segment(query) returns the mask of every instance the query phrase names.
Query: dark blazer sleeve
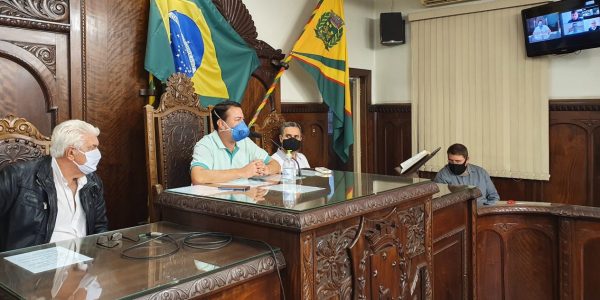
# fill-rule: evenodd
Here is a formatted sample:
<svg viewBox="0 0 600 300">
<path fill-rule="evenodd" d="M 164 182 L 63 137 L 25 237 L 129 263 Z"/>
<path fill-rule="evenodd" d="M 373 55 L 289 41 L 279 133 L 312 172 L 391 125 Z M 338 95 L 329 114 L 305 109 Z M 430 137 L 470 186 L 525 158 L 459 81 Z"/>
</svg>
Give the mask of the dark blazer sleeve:
<svg viewBox="0 0 600 300">
<path fill-rule="evenodd" d="M 95 176 L 95 180 L 98 186 L 98 190 L 93 202 L 95 214 L 94 234 L 108 231 L 108 221 L 106 213 L 106 204 L 104 199 L 104 195 L 103 184 L 101 180 L 98 176 Z"/>
<path fill-rule="evenodd" d="M 18 189 L 17 182 L 18 182 L 17 169 L 13 165 L 9 165 L 0 170 L 0 219 L 4 219 L 13 205 L 16 194 Z"/>
</svg>

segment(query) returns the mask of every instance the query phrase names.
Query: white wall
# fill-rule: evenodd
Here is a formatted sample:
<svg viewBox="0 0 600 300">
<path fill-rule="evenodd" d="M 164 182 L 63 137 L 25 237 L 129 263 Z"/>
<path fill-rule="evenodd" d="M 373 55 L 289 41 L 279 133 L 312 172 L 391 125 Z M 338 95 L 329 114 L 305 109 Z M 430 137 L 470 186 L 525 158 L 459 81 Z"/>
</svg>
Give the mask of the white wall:
<svg viewBox="0 0 600 300">
<path fill-rule="evenodd" d="M 549 95 L 550 99 L 565 99 L 600 98 L 600 48 L 586 50 L 576 53 L 557 56 L 549 56 L 550 62 L 549 74 L 550 82 L 550 88 Z M 373 103 L 405 103 L 410 102 L 411 95 L 410 62 L 410 25 L 407 21 L 407 45 L 387 46 L 376 45 L 375 50 L 375 58 Z M 402 12 L 404 17 L 410 13 L 425 9 L 418 0 L 394 0 L 394 10 Z M 378 20 L 380 12 L 390 12 L 390 1 L 377 0 L 375 7 L 375 15 Z M 375 42 L 379 44 L 379 23 L 377 19 L 375 26 Z M 460 5 L 471 5 L 483 2 L 482 1 L 466 2 Z"/>
<path fill-rule="evenodd" d="M 557 56 L 550 56 L 550 99 L 583 99 L 587 98 L 600 99 L 600 48 L 586 49 L 579 52 Z"/>
<path fill-rule="evenodd" d="M 258 34 L 258 38 L 266 42 L 276 49 L 281 49 L 284 54 L 288 54 L 301 32 L 317 3 L 317 0 L 243 0 L 253 18 Z M 374 18 L 374 0 L 345 0 L 345 13 L 348 36 L 347 35 L 349 63 L 350 68 L 374 69 L 375 57 L 373 34 Z M 281 81 L 281 94 L 282 102 L 321 102 L 321 98 L 313 79 L 298 65 L 292 61 L 289 69 L 283 75 Z"/>
<path fill-rule="evenodd" d="M 407 103 L 411 102 L 410 55 L 410 24 L 407 23 L 406 32 L 407 44 L 394 46 L 382 46 L 379 41 L 379 16 L 380 12 L 401 11 L 404 17 L 410 13 L 425 9 L 418 0 L 345 0 L 345 10 L 348 33 L 349 61 L 350 67 L 372 70 L 372 79 L 373 89 L 372 100 L 374 104 L 389 103 Z M 298 37 L 318 1 L 314 0 L 243 0 L 254 19 L 259 38 L 287 54 Z M 565 99 L 600 98 L 599 76 L 600 72 L 600 48 L 559 56 L 550 56 L 550 99 Z M 300 66 L 292 62 L 290 69 L 281 77 L 282 102 L 320 102 L 321 98 L 314 82 Z M 472 5 L 483 1 L 472 1 L 460 5 Z"/>
</svg>

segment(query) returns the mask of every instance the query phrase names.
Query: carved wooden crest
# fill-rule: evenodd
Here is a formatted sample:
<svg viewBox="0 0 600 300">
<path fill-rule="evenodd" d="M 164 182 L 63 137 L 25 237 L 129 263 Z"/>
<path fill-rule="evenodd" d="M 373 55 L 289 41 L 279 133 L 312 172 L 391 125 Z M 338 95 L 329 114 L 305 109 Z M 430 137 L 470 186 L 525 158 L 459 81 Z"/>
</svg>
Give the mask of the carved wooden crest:
<svg viewBox="0 0 600 300">
<path fill-rule="evenodd" d="M 9 114 L 6 118 L 0 119 L 0 138 L 7 134 L 14 134 L 23 135 L 37 140 L 44 141 L 50 141 L 50 138 L 45 136 L 32 124 L 25 119 L 17 117 L 13 115 Z"/>
<path fill-rule="evenodd" d="M 199 100 L 198 96 L 195 92 L 193 83 L 189 77 L 181 73 L 174 73 L 167 79 L 167 87 L 160 99 L 160 106 L 154 113 L 160 113 L 165 111 L 170 108 L 177 106 L 186 106 L 200 109 L 198 110 L 208 112 L 208 109 L 202 108 L 199 104 Z"/>
<path fill-rule="evenodd" d="M 281 114 L 276 111 L 272 111 L 265 119 L 261 125 L 255 125 L 254 127 L 256 132 L 260 133 L 262 136 L 260 140 L 261 147 L 271 153 L 270 149 L 273 149 L 274 145 L 273 146 L 272 141 L 278 141 L 278 137 L 280 129 L 285 120 Z"/>
<path fill-rule="evenodd" d="M 0 169 L 9 164 L 21 161 L 28 161 L 49 154 L 50 138 L 45 136 L 32 124 L 25 119 L 16 117 L 13 115 L 8 115 L 6 118 L 0 119 Z"/>
</svg>

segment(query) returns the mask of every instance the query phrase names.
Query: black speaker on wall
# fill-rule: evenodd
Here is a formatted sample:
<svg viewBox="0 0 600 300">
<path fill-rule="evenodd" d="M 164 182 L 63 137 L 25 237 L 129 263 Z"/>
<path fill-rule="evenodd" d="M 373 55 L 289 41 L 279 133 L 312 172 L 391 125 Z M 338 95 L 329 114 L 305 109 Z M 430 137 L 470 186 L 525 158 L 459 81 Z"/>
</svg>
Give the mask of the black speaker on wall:
<svg viewBox="0 0 600 300">
<path fill-rule="evenodd" d="M 402 18 L 402 12 L 391 12 L 387 13 L 380 13 L 380 27 L 381 45 L 396 45 L 405 43 L 405 22 Z"/>
</svg>

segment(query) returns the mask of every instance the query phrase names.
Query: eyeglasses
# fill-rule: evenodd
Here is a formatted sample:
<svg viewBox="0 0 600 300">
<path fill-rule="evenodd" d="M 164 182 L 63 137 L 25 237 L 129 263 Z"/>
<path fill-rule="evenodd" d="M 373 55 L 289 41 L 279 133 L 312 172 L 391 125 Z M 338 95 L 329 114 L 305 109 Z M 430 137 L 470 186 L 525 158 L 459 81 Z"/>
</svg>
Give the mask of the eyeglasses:
<svg viewBox="0 0 600 300">
<path fill-rule="evenodd" d="M 115 247 L 121 243 L 123 236 L 120 232 L 116 232 L 110 235 L 102 235 L 98 237 L 96 245 L 104 247 L 107 248 L 111 248 Z"/>
</svg>

